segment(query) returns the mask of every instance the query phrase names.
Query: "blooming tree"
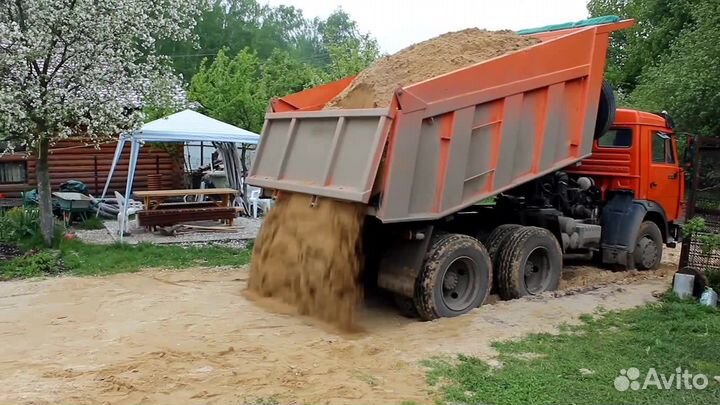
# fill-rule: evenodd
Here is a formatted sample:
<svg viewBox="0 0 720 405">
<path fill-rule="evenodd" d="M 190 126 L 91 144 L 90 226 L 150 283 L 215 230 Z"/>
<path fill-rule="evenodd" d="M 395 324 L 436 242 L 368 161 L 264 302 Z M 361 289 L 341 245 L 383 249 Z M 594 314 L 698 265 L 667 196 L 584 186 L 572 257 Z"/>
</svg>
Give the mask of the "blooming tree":
<svg viewBox="0 0 720 405">
<path fill-rule="evenodd" d="M 11 148 L 23 146 L 37 158 L 37 179 L 41 213 L 41 226 L 46 243 L 52 243 L 52 219 L 48 165 L 49 148 L 57 141 L 72 136 L 81 136 L 95 145 L 104 138 L 139 127 L 143 121 L 145 107 L 166 108 L 182 101 L 176 97 L 181 81 L 168 65 L 166 58 L 155 52 L 157 40 L 186 40 L 191 38 L 200 5 L 199 0 L 0 0 L 0 140 Z"/>
</svg>

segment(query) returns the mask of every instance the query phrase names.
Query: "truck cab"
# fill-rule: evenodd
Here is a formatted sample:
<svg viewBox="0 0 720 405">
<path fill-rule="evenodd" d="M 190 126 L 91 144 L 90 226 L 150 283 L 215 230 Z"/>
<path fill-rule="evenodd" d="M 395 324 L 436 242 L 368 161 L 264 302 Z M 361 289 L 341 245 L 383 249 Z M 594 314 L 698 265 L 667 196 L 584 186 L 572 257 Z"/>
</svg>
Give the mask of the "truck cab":
<svg viewBox="0 0 720 405">
<path fill-rule="evenodd" d="M 614 193 L 630 193 L 634 202 L 644 204 L 647 208 L 646 219 L 655 222 L 662 232 L 666 244 L 672 245 L 677 236 L 678 229 L 677 222 L 681 215 L 681 202 L 684 198 L 684 173 L 680 165 L 672 121 L 667 115 L 651 113 L 627 109 L 618 109 L 612 127 L 593 142 L 592 154 L 567 172 L 592 178 L 602 194 L 602 201 L 609 201 Z"/>
</svg>

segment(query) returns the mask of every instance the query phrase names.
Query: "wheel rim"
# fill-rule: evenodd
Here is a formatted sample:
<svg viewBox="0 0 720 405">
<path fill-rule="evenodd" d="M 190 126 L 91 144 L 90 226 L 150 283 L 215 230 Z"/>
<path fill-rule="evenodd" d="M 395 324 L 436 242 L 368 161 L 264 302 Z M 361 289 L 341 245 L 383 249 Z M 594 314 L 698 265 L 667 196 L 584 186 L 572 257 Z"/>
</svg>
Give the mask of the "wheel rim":
<svg viewBox="0 0 720 405">
<path fill-rule="evenodd" d="M 638 249 L 640 253 L 640 260 L 643 267 L 647 268 L 651 268 L 655 263 L 657 259 L 658 255 L 658 250 L 656 245 L 652 239 L 648 236 L 643 236 L 638 242 L 636 249 Z"/>
<path fill-rule="evenodd" d="M 454 311 L 463 311 L 472 305 L 476 292 L 476 286 L 477 276 L 473 270 L 475 266 L 475 262 L 470 258 L 466 256 L 462 256 L 455 259 L 451 262 L 443 276 L 442 285 L 442 296 L 444 304 L 450 309 Z"/>
<path fill-rule="evenodd" d="M 540 293 L 546 290 L 548 285 L 551 268 L 548 251 L 543 247 L 537 247 L 531 251 L 525 263 L 524 279 L 527 292 L 532 295 Z"/>
</svg>

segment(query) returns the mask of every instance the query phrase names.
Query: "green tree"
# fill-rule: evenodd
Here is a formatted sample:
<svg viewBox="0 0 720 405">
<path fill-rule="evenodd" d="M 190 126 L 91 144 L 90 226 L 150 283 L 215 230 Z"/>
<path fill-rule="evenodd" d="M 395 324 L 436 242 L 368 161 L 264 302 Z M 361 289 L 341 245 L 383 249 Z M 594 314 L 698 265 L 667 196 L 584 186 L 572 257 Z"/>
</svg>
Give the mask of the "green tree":
<svg viewBox="0 0 720 405">
<path fill-rule="evenodd" d="M 360 32 L 355 21 L 342 9 L 338 9 L 329 16 L 326 21 L 319 24 L 319 28 L 328 57 L 328 63 L 326 69 L 330 81 L 357 74 L 380 56 L 378 42 L 368 34 L 364 34 Z"/>
<path fill-rule="evenodd" d="M 280 50 L 275 50 L 271 56 L 263 62 L 260 68 L 260 74 L 263 94 L 266 102 L 272 97 L 282 96 L 300 91 L 323 83 L 326 78 L 325 74 L 321 70 L 299 60 L 286 51 Z"/>
<path fill-rule="evenodd" d="M 636 19 L 636 26 L 631 29 L 613 33 L 606 76 L 623 96 L 621 103 L 649 111 L 668 111 L 674 118 L 679 130 L 711 135 L 720 134 L 720 123 L 717 119 L 720 109 L 720 10 L 720 3 L 716 0 L 591 0 L 587 5 L 592 16 L 616 14 L 622 17 Z"/>
<path fill-rule="evenodd" d="M 253 50 L 261 62 L 267 60 L 278 50 L 286 52 L 289 56 L 313 67 L 321 69 L 325 74 L 325 80 L 335 79 L 354 74 L 376 59 L 379 54 L 377 42 L 368 34 L 360 32 L 355 21 L 346 13 L 339 8 L 324 20 L 306 18 L 300 9 L 286 6 L 272 7 L 260 4 L 255 0 L 210 0 L 203 9 L 197 20 L 194 35 L 197 39 L 197 45 L 190 41 L 158 41 L 158 53 L 171 56 L 174 68 L 189 82 L 205 58 L 211 63 L 219 50 L 225 49 L 227 55 L 234 55 L 246 48 Z"/>
<path fill-rule="evenodd" d="M 181 40 L 190 39 L 197 12 L 197 2 L 193 0 L 170 1 L 166 0 L 149 1 L 139 0 L 16 0 L 2 2 L 0 9 L 0 143 L 24 147 L 36 157 L 41 229 L 45 243 L 52 244 L 54 236 L 48 162 L 49 148 L 53 143 L 74 135 L 81 135 L 88 141 L 96 144 L 107 137 L 139 127 L 144 119 L 143 106 L 172 107 L 178 103 L 171 97 L 178 92 L 180 82 L 164 58 L 154 52 L 157 39 Z"/>
<path fill-rule="evenodd" d="M 588 9 L 592 17 L 607 15 L 617 15 L 623 18 L 632 18 L 636 19 L 636 25 L 630 29 L 614 32 L 611 37 L 611 47 L 608 53 L 608 64 L 606 77 L 618 91 L 624 94 L 630 94 L 638 84 L 641 75 L 645 68 L 656 65 L 662 57 L 668 55 L 671 44 L 684 29 L 694 23 L 691 13 L 692 0 L 589 0 Z"/>
<path fill-rule="evenodd" d="M 696 0 L 692 8 L 692 16 L 693 24 L 685 28 L 672 43 L 666 55 L 659 57 L 659 63 L 649 67 L 641 74 L 638 85 L 630 96 L 630 101 L 636 106 L 653 111 L 666 110 L 670 112 L 681 130 L 712 136 L 720 135 L 720 58 L 720 3 L 716 0 Z"/>
<path fill-rule="evenodd" d="M 220 50 L 212 63 L 204 60 L 198 73 L 193 76 L 189 89 L 188 96 L 189 100 L 198 102 L 201 106 L 201 111 L 214 118 L 252 131 L 259 132 L 261 128 L 267 99 L 260 84 L 259 72 L 260 62 L 257 54 L 245 48 L 232 58 L 228 57 L 225 50 Z"/>
<path fill-rule="evenodd" d="M 327 68 L 328 79 L 333 80 L 355 75 L 368 66 L 378 58 L 379 54 L 379 49 L 376 41 L 366 38 L 361 39 L 354 39 L 335 45 L 329 45 L 328 50 L 331 62 Z"/>
</svg>

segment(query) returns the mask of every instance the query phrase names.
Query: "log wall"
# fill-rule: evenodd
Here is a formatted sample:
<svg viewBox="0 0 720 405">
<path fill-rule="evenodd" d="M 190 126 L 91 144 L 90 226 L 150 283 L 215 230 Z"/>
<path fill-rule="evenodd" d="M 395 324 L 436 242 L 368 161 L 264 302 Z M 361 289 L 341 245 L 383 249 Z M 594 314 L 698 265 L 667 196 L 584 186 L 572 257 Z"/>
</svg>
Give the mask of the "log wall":
<svg viewBox="0 0 720 405">
<path fill-rule="evenodd" d="M 103 143 L 98 149 L 79 140 L 66 140 L 52 146 L 49 161 L 51 185 L 53 191 L 57 191 L 60 184 L 69 180 L 78 180 L 86 184 L 92 194 L 99 197 L 110 169 L 116 146 L 116 142 Z M 145 190 L 147 186 L 147 174 L 163 173 L 162 186 L 167 189 L 184 188 L 183 161 L 182 146 L 178 145 L 176 153 L 171 154 L 162 149 L 145 145 L 140 152 L 134 182 L 134 190 Z M 27 182 L 23 184 L 0 184 L 0 192 L 8 197 L 17 197 L 22 192 L 36 187 L 36 166 L 34 158 L 23 153 L 0 156 L 0 162 L 13 161 L 25 162 L 27 169 Z M 126 144 L 110 185 L 110 190 L 116 190 L 124 194 L 129 159 L 130 143 Z"/>
</svg>

